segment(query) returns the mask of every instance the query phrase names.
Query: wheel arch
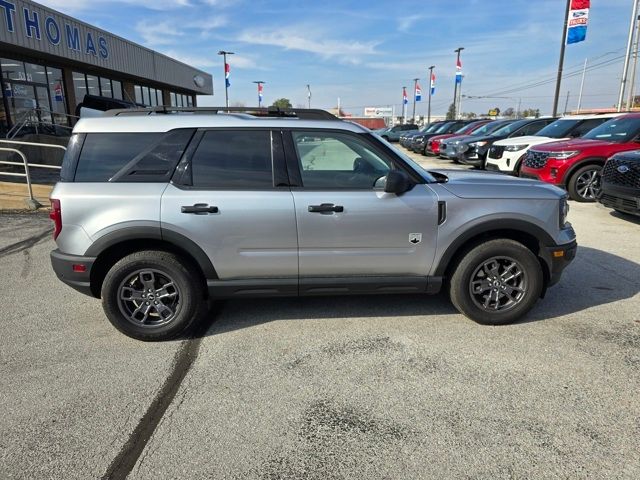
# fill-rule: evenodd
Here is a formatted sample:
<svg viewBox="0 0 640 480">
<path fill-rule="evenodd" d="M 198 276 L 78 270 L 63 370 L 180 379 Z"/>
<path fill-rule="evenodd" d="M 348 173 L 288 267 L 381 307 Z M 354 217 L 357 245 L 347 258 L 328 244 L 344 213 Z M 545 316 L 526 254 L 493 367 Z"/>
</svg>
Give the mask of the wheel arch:
<svg viewBox="0 0 640 480">
<path fill-rule="evenodd" d="M 473 227 L 461 234 L 445 251 L 441 257 L 434 271 L 434 276 L 439 276 L 448 279 L 463 256 L 470 250 L 483 242 L 501 238 L 511 239 L 524 245 L 535 254 L 539 261 L 543 272 L 544 284 L 543 295 L 550 278 L 551 269 L 543 250 L 545 246 L 555 245 L 553 238 L 540 227 L 521 220 L 494 220 Z"/>
<path fill-rule="evenodd" d="M 94 296 L 99 298 L 103 281 L 108 271 L 118 260 L 136 251 L 149 250 L 161 250 L 173 253 L 191 263 L 206 288 L 206 279 L 217 279 L 218 275 L 209 258 L 197 244 L 180 233 L 163 229 L 161 233 L 158 227 L 132 227 L 112 232 L 102 237 L 92 244 L 84 255 L 96 258 L 91 270 L 90 281 L 91 291 Z"/>
<path fill-rule="evenodd" d="M 563 183 L 565 187 L 568 187 L 570 181 L 576 172 L 581 168 L 585 166 L 592 165 L 599 165 L 604 166 L 607 158 L 603 157 L 589 157 L 576 163 L 570 167 L 565 176 Z"/>
</svg>

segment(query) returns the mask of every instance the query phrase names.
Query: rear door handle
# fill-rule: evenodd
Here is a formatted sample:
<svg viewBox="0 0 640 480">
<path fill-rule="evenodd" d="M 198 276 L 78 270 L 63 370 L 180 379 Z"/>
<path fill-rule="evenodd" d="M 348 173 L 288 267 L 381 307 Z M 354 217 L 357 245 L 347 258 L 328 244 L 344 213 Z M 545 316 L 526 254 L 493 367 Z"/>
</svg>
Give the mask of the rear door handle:
<svg viewBox="0 0 640 480">
<path fill-rule="evenodd" d="M 335 205 L 331 203 L 324 203 L 320 205 L 308 205 L 308 212 L 319 213 L 344 212 L 344 207 L 339 205 Z"/>
<path fill-rule="evenodd" d="M 181 213 L 192 214 L 199 214 L 216 213 L 220 212 L 217 206 L 210 206 L 204 203 L 198 203 L 191 206 L 181 206 Z"/>
</svg>

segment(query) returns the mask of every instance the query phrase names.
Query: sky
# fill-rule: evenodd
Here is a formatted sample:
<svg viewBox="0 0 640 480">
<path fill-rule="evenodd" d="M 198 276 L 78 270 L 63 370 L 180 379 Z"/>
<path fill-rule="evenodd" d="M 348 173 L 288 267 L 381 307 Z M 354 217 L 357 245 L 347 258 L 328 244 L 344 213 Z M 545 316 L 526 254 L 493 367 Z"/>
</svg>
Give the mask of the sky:
<svg viewBox="0 0 640 480">
<path fill-rule="evenodd" d="M 456 47 L 465 47 L 461 57 L 464 76 L 461 93 L 475 98 L 462 98 L 462 112 L 486 113 L 491 107 L 539 108 L 543 114 L 551 113 L 566 1 L 562 0 L 322 0 L 40 0 L 45 5 L 211 73 L 214 77 L 214 97 L 199 97 L 198 105 L 224 105 L 224 74 L 219 49 L 236 52 L 228 58 L 231 66 L 230 102 L 257 106 L 257 89 L 253 81 L 265 81 L 264 102 L 268 104 L 284 96 L 295 106 L 307 105 L 307 83 L 312 87 L 312 107 L 331 108 L 340 103 L 344 111 L 360 116 L 366 106 L 393 106 L 399 115 L 402 107 L 402 86 L 406 86 L 411 101 L 414 78 L 419 77 L 424 100 L 417 103 L 417 115 L 427 112 L 428 66 L 436 65 L 436 91 L 432 101 L 432 114 L 444 114 L 453 98 Z M 633 0 L 592 0 L 586 41 L 566 47 L 565 72 L 571 76 L 562 81 L 560 110 L 564 109 L 568 94 L 568 110 L 577 108 L 582 68 L 586 58 L 591 66 L 585 78 L 582 108 L 613 106 L 617 100 Z"/>
</svg>

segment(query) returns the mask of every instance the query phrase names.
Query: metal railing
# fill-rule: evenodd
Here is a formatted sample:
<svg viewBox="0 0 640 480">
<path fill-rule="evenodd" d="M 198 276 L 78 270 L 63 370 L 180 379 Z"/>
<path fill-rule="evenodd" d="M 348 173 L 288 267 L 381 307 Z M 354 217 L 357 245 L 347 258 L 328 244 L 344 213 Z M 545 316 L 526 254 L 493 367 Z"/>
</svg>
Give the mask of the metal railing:
<svg viewBox="0 0 640 480">
<path fill-rule="evenodd" d="M 26 179 L 29 197 L 30 206 L 36 209 L 42 206 L 33 196 L 30 168 L 40 168 L 61 170 L 61 166 L 32 163 L 29 163 L 25 154 L 16 148 L 2 146 L 2 144 L 8 144 L 21 145 L 60 149 L 66 152 L 66 147 L 61 145 L 37 143 L 33 142 L 28 142 L 9 140 L 0 140 L 0 151 L 4 151 L 14 153 L 21 157 L 22 162 L 6 160 L 0 160 L 0 164 L 19 166 L 24 166 L 24 173 L 16 172 L 8 172 L 0 171 L 0 175 L 23 177 Z"/>
<path fill-rule="evenodd" d="M 71 133 L 73 127 L 66 125 L 46 121 L 41 119 L 41 115 L 44 113 L 49 114 L 53 120 L 57 116 L 65 117 L 67 120 L 72 119 L 79 119 L 80 117 L 71 114 L 60 112 L 56 112 L 48 109 L 35 107 L 22 113 L 20 119 L 16 119 L 12 127 L 5 136 L 5 138 L 10 139 L 15 138 L 26 126 L 33 125 L 37 135 L 39 132 L 39 127 L 46 126 L 56 128 L 61 128 L 67 130 Z"/>
</svg>

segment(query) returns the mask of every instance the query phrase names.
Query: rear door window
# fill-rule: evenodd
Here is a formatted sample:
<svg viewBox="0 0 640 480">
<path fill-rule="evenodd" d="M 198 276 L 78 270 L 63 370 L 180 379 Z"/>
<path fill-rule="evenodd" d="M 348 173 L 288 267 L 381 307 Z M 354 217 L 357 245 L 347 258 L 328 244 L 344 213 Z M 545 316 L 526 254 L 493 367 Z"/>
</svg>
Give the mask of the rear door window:
<svg viewBox="0 0 640 480">
<path fill-rule="evenodd" d="M 271 134 L 269 130 L 254 130 L 215 130 L 205 131 L 201 141 L 191 159 L 192 186 L 207 189 L 268 189 L 273 188 L 272 146 Z"/>
</svg>

